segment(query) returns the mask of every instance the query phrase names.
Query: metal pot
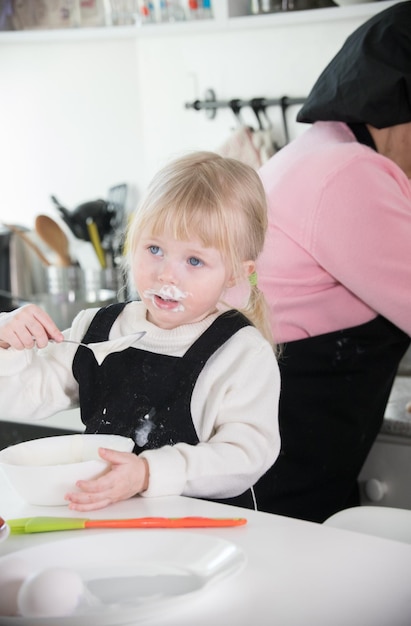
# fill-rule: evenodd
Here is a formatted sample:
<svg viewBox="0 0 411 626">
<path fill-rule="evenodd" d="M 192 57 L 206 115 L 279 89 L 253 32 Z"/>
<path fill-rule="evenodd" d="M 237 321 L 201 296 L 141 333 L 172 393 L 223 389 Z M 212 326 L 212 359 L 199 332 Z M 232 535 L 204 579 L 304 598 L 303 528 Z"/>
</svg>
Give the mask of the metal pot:
<svg viewBox="0 0 411 626">
<path fill-rule="evenodd" d="M 39 258 L 31 248 L 19 237 L 7 227 L 0 227 L 0 310 L 4 311 L 12 310 L 18 306 L 18 299 L 25 298 L 36 292 L 41 292 L 45 290 L 46 282 L 45 267 Z M 36 238 L 36 234 L 28 230 L 25 232 L 26 236 L 31 238 L 37 245 L 42 245 Z"/>
</svg>

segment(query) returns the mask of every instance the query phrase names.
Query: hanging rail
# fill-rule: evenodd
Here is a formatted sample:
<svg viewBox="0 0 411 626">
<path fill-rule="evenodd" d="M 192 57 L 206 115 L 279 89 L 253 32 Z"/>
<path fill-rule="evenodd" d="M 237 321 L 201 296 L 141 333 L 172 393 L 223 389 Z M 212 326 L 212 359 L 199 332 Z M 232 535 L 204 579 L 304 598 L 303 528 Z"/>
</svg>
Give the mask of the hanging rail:
<svg viewBox="0 0 411 626">
<path fill-rule="evenodd" d="M 213 89 L 207 89 L 204 101 L 198 100 L 191 103 L 185 103 L 185 109 L 205 110 L 206 116 L 210 119 L 214 119 L 219 108 L 230 108 L 236 116 L 240 119 L 240 112 L 243 107 L 251 107 L 258 119 L 260 124 L 260 128 L 262 128 L 260 113 L 265 111 L 267 107 L 277 106 L 281 107 L 283 124 L 286 143 L 289 143 L 289 135 L 286 112 L 288 107 L 294 105 L 304 104 L 306 98 L 298 97 L 291 97 L 285 96 L 275 99 L 260 97 L 247 100 L 235 99 L 219 101 Z"/>
<path fill-rule="evenodd" d="M 298 97 L 291 97 L 285 96 L 276 99 L 260 97 L 247 100 L 238 99 L 224 100 L 217 100 L 214 90 L 207 89 L 204 100 L 196 100 L 193 102 L 185 103 L 185 108 L 199 111 L 204 109 L 208 119 L 214 119 L 218 109 L 225 108 L 229 108 L 238 114 L 242 107 L 250 107 L 254 110 L 262 110 L 268 107 L 276 106 L 280 106 L 284 112 L 289 106 L 303 104 L 306 98 Z"/>
</svg>

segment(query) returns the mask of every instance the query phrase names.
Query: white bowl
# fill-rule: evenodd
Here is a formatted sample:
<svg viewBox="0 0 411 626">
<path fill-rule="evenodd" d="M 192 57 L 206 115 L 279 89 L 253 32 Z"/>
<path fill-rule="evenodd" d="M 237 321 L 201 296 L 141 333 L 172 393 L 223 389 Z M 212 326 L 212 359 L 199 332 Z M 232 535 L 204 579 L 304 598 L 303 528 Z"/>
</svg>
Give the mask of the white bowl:
<svg viewBox="0 0 411 626">
<path fill-rule="evenodd" d="M 334 0 L 337 5 L 342 6 L 349 6 L 351 5 L 362 4 L 371 2 L 375 2 L 377 0 Z"/>
<path fill-rule="evenodd" d="M 87 480 L 96 478 L 107 471 L 109 464 L 98 456 L 98 447 L 105 447 L 120 451 L 131 452 L 134 446 L 133 440 L 119 435 L 97 434 L 75 434 L 41 438 L 17 444 L 0 451 L 0 467 L 6 475 L 10 483 L 23 499 L 30 504 L 52 506 L 69 504 L 64 498 L 66 493 L 76 491 L 75 484 L 78 479 Z"/>
</svg>

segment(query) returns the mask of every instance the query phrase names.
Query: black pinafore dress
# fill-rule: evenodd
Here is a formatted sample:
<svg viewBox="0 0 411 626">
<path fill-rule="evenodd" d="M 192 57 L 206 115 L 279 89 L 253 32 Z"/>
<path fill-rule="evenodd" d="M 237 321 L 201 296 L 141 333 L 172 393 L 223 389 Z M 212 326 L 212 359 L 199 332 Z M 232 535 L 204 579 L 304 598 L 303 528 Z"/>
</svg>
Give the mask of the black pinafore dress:
<svg viewBox="0 0 411 626">
<path fill-rule="evenodd" d="M 399 363 L 410 343 L 410 337 L 386 319 L 379 316 L 370 322 L 354 327 L 287 343 L 279 360 L 281 383 L 279 418 L 281 449 L 278 459 L 254 487 L 256 498 L 262 511 L 319 522 L 323 521 L 339 510 L 360 504 L 357 477 L 382 424 L 386 406 Z"/>
<path fill-rule="evenodd" d="M 192 392 L 199 375 L 210 356 L 241 328 L 251 323 L 238 311 L 227 311 L 218 317 L 187 351 L 182 357 L 163 355 L 132 347 L 108 355 L 100 366 L 91 351 L 80 346 L 76 352 L 73 362 L 73 373 L 79 385 L 79 394 L 82 422 L 86 425 L 85 433 L 98 433 L 117 434 L 132 438 L 135 443 L 134 452 L 138 454 L 145 450 L 183 442 L 193 445 L 200 443 L 194 427 L 190 409 Z M 94 343 L 108 340 L 111 327 L 127 303 L 116 303 L 100 309 L 92 321 L 83 339 L 82 343 Z M 216 501 L 254 509 L 252 493 L 250 489 L 238 496 Z"/>
</svg>

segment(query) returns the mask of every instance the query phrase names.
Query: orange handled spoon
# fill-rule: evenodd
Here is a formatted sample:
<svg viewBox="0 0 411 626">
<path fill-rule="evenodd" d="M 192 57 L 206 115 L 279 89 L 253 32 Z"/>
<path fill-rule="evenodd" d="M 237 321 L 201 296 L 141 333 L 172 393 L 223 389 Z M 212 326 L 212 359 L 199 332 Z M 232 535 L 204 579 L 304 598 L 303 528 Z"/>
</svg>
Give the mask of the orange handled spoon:
<svg viewBox="0 0 411 626">
<path fill-rule="evenodd" d="M 95 519 L 59 517 L 38 517 L 24 518 L 8 520 L 7 523 L 12 534 L 19 534 L 82 529 L 95 528 L 195 528 L 230 527 L 246 525 L 247 521 L 245 518 L 215 518 L 195 516 L 191 517 L 168 518 L 164 517 L 149 517 L 118 519 Z"/>
</svg>

